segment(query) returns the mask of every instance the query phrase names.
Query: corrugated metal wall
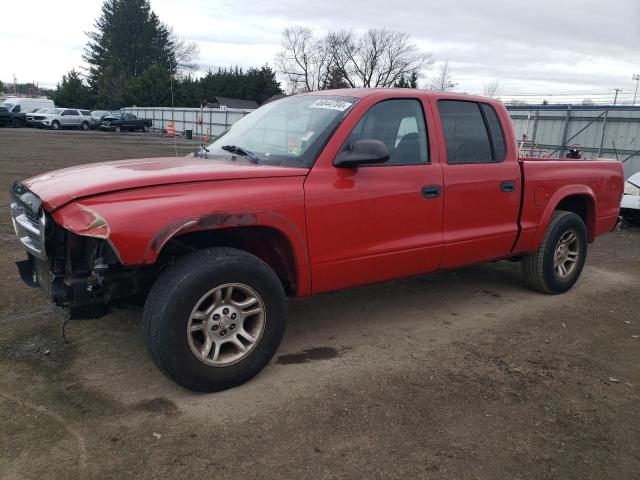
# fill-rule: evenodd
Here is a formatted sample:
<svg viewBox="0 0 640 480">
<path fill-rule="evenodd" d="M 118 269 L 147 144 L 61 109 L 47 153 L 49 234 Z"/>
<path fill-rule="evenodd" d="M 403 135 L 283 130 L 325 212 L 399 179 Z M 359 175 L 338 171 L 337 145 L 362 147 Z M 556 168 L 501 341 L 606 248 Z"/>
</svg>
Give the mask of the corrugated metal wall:
<svg viewBox="0 0 640 480">
<path fill-rule="evenodd" d="M 617 159 L 624 163 L 625 179 L 640 170 L 640 107 L 619 106 L 615 107 L 562 105 L 519 105 L 517 106 L 507 106 L 513 122 L 516 136 L 520 141 L 526 133 L 527 141 L 524 145 L 524 153 L 536 156 L 565 156 L 572 144 L 578 144 L 583 154 L 582 158 L 592 159 L 597 158 Z"/>
</svg>

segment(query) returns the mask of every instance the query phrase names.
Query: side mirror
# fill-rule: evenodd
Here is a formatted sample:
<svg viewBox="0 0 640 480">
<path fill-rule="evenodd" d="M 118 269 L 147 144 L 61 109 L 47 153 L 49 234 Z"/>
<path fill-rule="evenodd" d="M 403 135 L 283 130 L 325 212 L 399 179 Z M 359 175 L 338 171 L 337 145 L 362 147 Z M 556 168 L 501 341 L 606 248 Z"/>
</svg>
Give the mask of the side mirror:
<svg viewBox="0 0 640 480">
<path fill-rule="evenodd" d="M 390 154 L 388 147 L 382 142 L 378 140 L 366 139 L 357 141 L 352 145 L 350 150 L 340 152 L 334 161 L 334 166 L 340 168 L 355 168 L 360 165 L 385 163 L 389 160 Z"/>
</svg>

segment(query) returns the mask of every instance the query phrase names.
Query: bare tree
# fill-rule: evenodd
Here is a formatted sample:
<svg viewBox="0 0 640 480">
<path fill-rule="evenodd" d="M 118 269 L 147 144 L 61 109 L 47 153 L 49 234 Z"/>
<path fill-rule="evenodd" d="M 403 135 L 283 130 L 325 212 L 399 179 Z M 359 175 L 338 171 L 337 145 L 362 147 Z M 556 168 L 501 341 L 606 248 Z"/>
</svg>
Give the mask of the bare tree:
<svg viewBox="0 0 640 480">
<path fill-rule="evenodd" d="M 350 86 L 375 87 L 389 87 L 394 85 L 403 75 L 408 76 L 415 74 L 419 76 L 422 71 L 432 64 L 431 55 L 423 52 L 411 40 L 409 34 L 385 29 L 370 29 L 358 38 L 350 31 L 331 32 L 327 37 L 326 41 L 332 60 Z"/>
<path fill-rule="evenodd" d="M 276 55 L 276 67 L 286 76 L 291 93 L 319 90 L 322 84 L 326 73 L 331 70 L 328 65 L 329 61 L 329 56 L 324 42 L 315 38 L 311 29 L 306 27 L 296 26 L 283 30 L 283 50 Z"/>
<path fill-rule="evenodd" d="M 583 105 L 587 105 L 590 106 L 595 104 L 595 102 L 590 98 L 586 98 L 581 101 L 582 106 Z"/>
<path fill-rule="evenodd" d="M 502 93 L 502 88 L 500 84 L 497 80 L 495 80 L 488 83 L 483 86 L 483 96 L 499 100 Z"/>
<path fill-rule="evenodd" d="M 449 68 L 449 60 L 447 59 L 440 67 L 436 76 L 430 81 L 429 87 L 431 90 L 442 91 L 450 91 L 458 85 L 453 82 L 451 72 Z"/>
<path fill-rule="evenodd" d="M 290 27 L 283 32 L 283 50 L 278 54 L 276 62 L 280 71 L 286 75 L 292 92 L 317 90 L 328 84 L 337 84 L 352 87 L 391 87 L 404 75 L 418 77 L 424 69 L 432 64 L 431 55 L 421 52 L 417 46 L 411 42 L 408 34 L 382 29 L 370 29 L 360 37 L 349 30 L 331 31 L 323 39 L 316 39 L 311 29 L 304 27 Z"/>
<path fill-rule="evenodd" d="M 197 70 L 199 66 L 197 62 L 200 54 L 200 50 L 199 45 L 195 42 L 186 40 L 175 33 L 174 29 L 169 26 L 169 39 L 172 44 L 176 62 L 176 70 L 179 75 L 185 75 L 193 72 Z"/>
</svg>

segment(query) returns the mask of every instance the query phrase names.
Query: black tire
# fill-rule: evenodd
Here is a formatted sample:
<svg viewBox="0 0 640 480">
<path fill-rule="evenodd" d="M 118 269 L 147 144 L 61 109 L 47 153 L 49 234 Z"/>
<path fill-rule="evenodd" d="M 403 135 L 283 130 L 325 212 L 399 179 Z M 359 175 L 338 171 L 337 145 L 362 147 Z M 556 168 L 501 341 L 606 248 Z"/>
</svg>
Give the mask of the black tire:
<svg viewBox="0 0 640 480">
<path fill-rule="evenodd" d="M 88 131 L 90 128 L 89 123 L 85 121 L 85 122 L 82 123 L 80 128 L 85 131 Z"/>
<path fill-rule="evenodd" d="M 585 264 L 587 253 L 587 234 L 585 225 L 581 217 L 574 213 L 565 211 L 555 211 L 546 230 L 542 241 L 537 251 L 523 256 L 521 263 L 523 281 L 531 288 L 544 293 L 553 294 L 563 293 L 570 289 L 577 281 Z M 577 237 L 577 247 L 578 255 L 573 269 L 567 276 L 563 277 L 557 272 L 554 264 L 556 249 L 562 237 L 569 232 L 574 232 Z"/>
<path fill-rule="evenodd" d="M 117 125 L 116 127 L 115 125 L 115 132 L 120 133 L 122 130 L 121 126 Z"/>
<path fill-rule="evenodd" d="M 11 123 L 12 127 L 15 128 L 19 128 L 22 126 L 22 122 L 18 118 L 14 118 Z"/>
<path fill-rule="evenodd" d="M 60 123 L 56 120 L 52 122 L 51 127 L 51 128 L 55 130 L 59 130 L 60 128 Z"/>
<path fill-rule="evenodd" d="M 279 279 L 270 267 L 257 257 L 243 251 L 231 248 L 211 248 L 191 253 L 160 274 L 147 299 L 144 309 L 142 327 L 148 352 L 161 371 L 179 384 L 189 389 L 202 392 L 210 392 L 224 390 L 244 383 L 262 370 L 274 355 L 281 341 L 285 330 L 287 307 L 285 292 Z M 214 366 L 203 363 L 190 349 L 187 331 L 189 319 L 192 311 L 204 294 L 213 288 L 229 283 L 240 283 L 251 287 L 260 297 L 264 304 L 266 313 L 264 329 L 252 350 L 235 363 L 223 366 Z"/>
<path fill-rule="evenodd" d="M 145 124 L 142 129 L 144 133 L 145 132 L 148 132 L 149 130 L 149 129 L 148 125 Z"/>
</svg>

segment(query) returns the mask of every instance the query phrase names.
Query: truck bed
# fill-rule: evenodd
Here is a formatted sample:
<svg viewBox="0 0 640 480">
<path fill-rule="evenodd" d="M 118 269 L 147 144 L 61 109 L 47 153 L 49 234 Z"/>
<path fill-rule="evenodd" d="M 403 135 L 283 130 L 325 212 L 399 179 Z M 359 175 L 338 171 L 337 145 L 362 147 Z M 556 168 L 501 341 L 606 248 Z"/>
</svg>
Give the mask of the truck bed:
<svg viewBox="0 0 640 480">
<path fill-rule="evenodd" d="M 523 158 L 518 159 L 522 174 L 523 184 L 520 224 L 521 232 L 513 252 L 523 252 L 529 250 L 536 242 L 540 233 L 539 225 L 545 225 L 553 212 L 552 206 L 558 203 L 560 199 L 569 196 L 565 201 L 579 204 L 584 210 L 590 242 L 597 236 L 612 230 L 615 226 L 619 215 L 620 199 L 622 194 L 620 179 L 623 168 L 620 162 L 613 160 L 571 160 L 559 158 Z"/>
</svg>

